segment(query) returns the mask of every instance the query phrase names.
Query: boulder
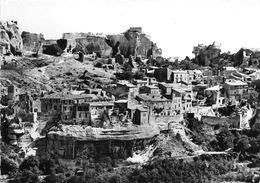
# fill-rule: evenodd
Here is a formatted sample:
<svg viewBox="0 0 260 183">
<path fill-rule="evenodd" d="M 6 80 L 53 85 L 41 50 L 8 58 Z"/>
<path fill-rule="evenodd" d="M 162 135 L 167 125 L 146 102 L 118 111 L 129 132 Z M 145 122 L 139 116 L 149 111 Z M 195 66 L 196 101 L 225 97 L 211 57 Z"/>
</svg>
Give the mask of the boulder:
<svg viewBox="0 0 260 183">
<path fill-rule="evenodd" d="M 67 40 L 65 39 L 60 39 L 56 41 L 58 42 L 57 43 L 62 50 L 65 50 L 67 46 Z"/>
<path fill-rule="evenodd" d="M 42 53 L 45 54 L 55 56 L 60 56 L 63 52 L 63 51 L 58 44 L 52 44 L 48 45 L 43 45 L 43 48 Z"/>
<path fill-rule="evenodd" d="M 42 41 L 44 41 L 44 37 L 43 34 L 39 34 L 27 32 L 23 31 L 21 35 L 23 43 L 23 46 L 24 50 L 28 51 L 37 52 L 39 47 L 40 47 Z"/>
<path fill-rule="evenodd" d="M 119 63 L 121 66 L 124 62 L 124 56 L 120 54 L 116 54 L 118 55 L 115 55 L 115 63 Z"/>
<path fill-rule="evenodd" d="M 0 54 L 12 53 L 16 55 L 16 51 L 17 51 L 21 52 L 23 45 L 22 39 L 20 35 L 19 29 L 17 25 L 17 22 L 12 21 L 8 21 L 6 22 L 0 21 Z"/>
</svg>

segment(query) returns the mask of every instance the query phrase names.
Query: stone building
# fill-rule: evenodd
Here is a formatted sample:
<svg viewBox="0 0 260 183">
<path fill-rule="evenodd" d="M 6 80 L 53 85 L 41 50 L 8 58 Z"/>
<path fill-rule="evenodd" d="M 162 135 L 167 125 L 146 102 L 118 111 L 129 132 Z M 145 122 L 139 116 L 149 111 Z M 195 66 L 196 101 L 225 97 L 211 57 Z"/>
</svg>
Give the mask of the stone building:
<svg viewBox="0 0 260 183">
<path fill-rule="evenodd" d="M 139 93 L 141 94 L 145 93 L 146 94 L 150 94 L 159 95 L 160 93 L 160 91 L 158 87 L 153 85 L 145 85 L 147 86 L 143 86 L 139 88 Z"/>
<path fill-rule="evenodd" d="M 228 101 L 236 100 L 237 101 L 241 99 L 242 95 L 247 93 L 248 91 L 248 84 L 239 80 L 229 79 L 227 79 L 224 84 L 225 93 L 225 97 L 226 97 Z"/>
<path fill-rule="evenodd" d="M 143 107 L 140 107 L 136 108 L 134 115 L 133 122 L 133 124 L 142 125 L 144 125 L 149 123 L 149 116 L 148 109 L 147 109 Z"/>
<path fill-rule="evenodd" d="M 138 101 L 144 106 L 148 107 L 148 112 L 149 110 L 150 115 L 169 115 L 172 113 L 171 104 L 171 100 L 168 99 L 161 95 L 145 94 L 140 94 L 136 96 L 136 100 Z"/>
</svg>

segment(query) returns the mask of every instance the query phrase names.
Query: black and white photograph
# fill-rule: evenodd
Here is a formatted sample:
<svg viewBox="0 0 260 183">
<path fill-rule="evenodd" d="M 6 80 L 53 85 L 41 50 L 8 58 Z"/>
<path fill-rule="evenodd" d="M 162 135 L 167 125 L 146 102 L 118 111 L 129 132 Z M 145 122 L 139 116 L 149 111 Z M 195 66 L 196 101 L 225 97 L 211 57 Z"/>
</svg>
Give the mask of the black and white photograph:
<svg viewBox="0 0 260 183">
<path fill-rule="evenodd" d="M 0 164 L 0 183 L 260 183 L 260 0 L 0 0 Z"/>
</svg>

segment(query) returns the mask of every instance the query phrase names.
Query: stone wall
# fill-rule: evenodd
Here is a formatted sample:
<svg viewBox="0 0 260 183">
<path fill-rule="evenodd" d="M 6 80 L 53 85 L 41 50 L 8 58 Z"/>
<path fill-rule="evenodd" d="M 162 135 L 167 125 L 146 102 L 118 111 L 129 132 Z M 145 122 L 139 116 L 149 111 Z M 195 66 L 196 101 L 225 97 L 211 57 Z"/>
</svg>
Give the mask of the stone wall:
<svg viewBox="0 0 260 183">
<path fill-rule="evenodd" d="M 240 118 L 239 116 L 231 117 L 216 117 L 202 116 L 201 121 L 202 119 L 203 123 L 205 123 L 209 125 L 227 125 L 231 128 L 239 128 Z"/>
<path fill-rule="evenodd" d="M 158 116 L 151 116 L 150 118 L 150 122 L 152 123 L 156 123 L 154 124 L 159 123 L 164 123 L 175 122 L 179 122 L 183 120 L 183 115 L 181 114 L 179 115 L 174 115 Z"/>
</svg>

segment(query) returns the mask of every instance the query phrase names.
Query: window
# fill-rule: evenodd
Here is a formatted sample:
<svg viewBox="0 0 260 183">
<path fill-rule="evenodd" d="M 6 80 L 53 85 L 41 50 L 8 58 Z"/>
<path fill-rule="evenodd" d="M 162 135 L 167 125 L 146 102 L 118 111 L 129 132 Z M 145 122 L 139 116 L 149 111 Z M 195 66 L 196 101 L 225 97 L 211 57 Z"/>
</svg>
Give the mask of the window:
<svg viewBox="0 0 260 183">
<path fill-rule="evenodd" d="M 57 106 L 55 104 L 54 106 L 54 110 L 57 110 Z"/>
<path fill-rule="evenodd" d="M 147 114 L 143 113 L 143 117 L 146 117 L 146 115 Z"/>
<path fill-rule="evenodd" d="M 67 107 L 65 105 L 64 107 L 64 111 L 67 111 Z"/>
<path fill-rule="evenodd" d="M 81 118 L 81 113 L 79 113 L 79 118 Z"/>
<path fill-rule="evenodd" d="M 48 108 L 47 104 L 45 107 L 46 111 Z"/>
</svg>

